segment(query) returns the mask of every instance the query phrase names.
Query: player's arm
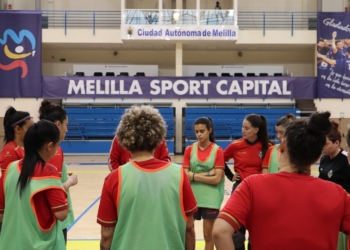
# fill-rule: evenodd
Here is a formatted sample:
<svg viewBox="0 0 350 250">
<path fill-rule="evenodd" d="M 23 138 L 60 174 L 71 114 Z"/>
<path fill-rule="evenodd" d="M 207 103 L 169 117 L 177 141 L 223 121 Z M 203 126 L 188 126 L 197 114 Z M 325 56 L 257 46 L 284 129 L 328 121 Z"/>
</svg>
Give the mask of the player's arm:
<svg viewBox="0 0 350 250">
<path fill-rule="evenodd" d="M 234 175 L 231 170 L 228 166 L 226 162 L 225 163 L 225 167 L 224 172 L 227 178 L 231 181 L 233 181 Z"/>
<path fill-rule="evenodd" d="M 118 218 L 117 209 L 116 210 L 117 205 L 115 201 L 117 200 L 118 189 L 118 185 L 119 173 L 120 169 L 115 171 L 114 171 L 107 176 L 103 185 L 101 197 L 99 206 L 98 211 L 97 219 L 97 223 L 101 225 L 101 230 L 100 249 L 110 249 L 113 238 L 115 227 L 117 223 Z"/>
<path fill-rule="evenodd" d="M 120 166 L 120 160 L 119 162 L 120 157 L 121 147 L 116 136 L 115 136 L 112 142 L 109 154 L 108 165 L 110 171 L 112 171 L 116 169 Z"/>
<path fill-rule="evenodd" d="M 183 159 L 182 166 L 187 176 L 190 171 L 190 158 L 191 150 L 191 146 L 188 146 L 185 150 Z M 187 178 L 190 180 L 193 180 L 189 178 Z"/>
<path fill-rule="evenodd" d="M 168 148 L 165 140 L 163 139 L 160 145 L 155 149 L 154 156 L 157 159 L 162 160 L 167 162 L 171 162 L 171 158 L 169 154 Z"/>
<path fill-rule="evenodd" d="M 223 169 L 216 169 L 215 174 L 212 176 L 206 175 L 192 174 L 188 175 L 189 179 L 192 175 L 192 180 L 195 181 L 196 181 L 211 185 L 218 185 L 223 177 L 224 173 Z"/>
<path fill-rule="evenodd" d="M 348 194 L 344 191 L 345 206 L 344 213 L 340 229 L 341 233 L 342 232 L 348 236 L 350 236 L 350 194 Z"/>
<path fill-rule="evenodd" d="M 334 60 L 330 59 L 325 56 L 318 53 L 318 55 L 317 56 L 326 62 L 333 66 L 336 65 L 336 60 Z"/>
<path fill-rule="evenodd" d="M 224 175 L 224 165 L 225 167 L 224 159 L 224 155 L 223 151 L 221 147 L 219 147 L 216 152 L 215 160 L 214 165 L 215 173 L 211 177 L 210 173 L 207 173 L 207 175 L 198 175 L 195 173 L 192 175 L 193 181 L 196 181 L 204 183 L 211 185 L 218 185 L 221 181 Z"/>
<path fill-rule="evenodd" d="M 186 250 L 191 250 L 195 249 L 195 241 L 196 243 L 195 237 L 194 224 L 194 220 L 193 216 L 198 210 L 197 203 L 192 190 L 189 180 L 186 178 L 181 178 L 183 179 L 182 196 L 183 201 L 182 202 L 184 211 L 187 218 L 186 229 L 186 233 L 185 246 Z M 183 172 L 182 175 L 185 176 L 185 172 Z"/>
<path fill-rule="evenodd" d="M 60 221 L 64 221 L 67 218 L 69 210 L 69 205 L 67 199 L 67 195 L 65 191 L 63 189 L 59 188 L 53 188 L 44 191 L 45 197 L 47 200 L 50 206 L 52 212 L 56 219 Z"/>
<path fill-rule="evenodd" d="M 226 221 L 220 218 L 219 218 L 215 221 L 212 233 L 213 240 L 217 250 L 234 250 L 235 248 L 233 243 L 232 236 L 233 235 L 235 231 L 233 227 Z"/>
<path fill-rule="evenodd" d="M 337 53 L 337 49 L 335 43 L 335 39 L 337 35 L 337 33 L 335 30 L 332 34 L 332 50 L 334 54 Z"/>
<path fill-rule="evenodd" d="M 115 227 L 107 227 L 101 226 L 101 237 L 100 246 L 100 250 L 110 250 L 112 242 L 115 229 Z"/>
</svg>

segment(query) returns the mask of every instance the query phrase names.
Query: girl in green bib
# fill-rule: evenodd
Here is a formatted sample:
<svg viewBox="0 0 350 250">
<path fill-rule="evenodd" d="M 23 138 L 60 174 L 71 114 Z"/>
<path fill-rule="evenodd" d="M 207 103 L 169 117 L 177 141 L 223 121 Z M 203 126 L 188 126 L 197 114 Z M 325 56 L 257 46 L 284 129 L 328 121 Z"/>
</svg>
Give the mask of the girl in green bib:
<svg viewBox="0 0 350 250">
<path fill-rule="evenodd" d="M 278 172 L 280 167 L 279 160 L 279 148 L 280 144 L 279 144 L 270 147 L 267 152 L 262 162 L 263 168 L 268 169 L 268 173 L 276 173 Z M 276 136 L 280 143 L 284 135 L 287 128 L 292 122 L 296 120 L 296 117 L 292 114 L 286 114 L 288 115 L 282 117 L 277 121 L 275 126 L 276 132 Z"/>
<path fill-rule="evenodd" d="M 101 234 L 100 249 L 121 250 L 195 250 L 194 224 L 193 215 L 197 210 L 197 205 L 189 182 L 183 169 L 179 165 L 154 158 L 154 151 L 162 141 L 166 133 L 165 121 L 156 109 L 143 105 L 139 106 L 135 105 L 125 111 L 118 126 L 116 133 L 119 143 L 131 153 L 131 160 L 110 173 L 105 180 L 99 205 L 97 222 L 101 225 Z"/>
<path fill-rule="evenodd" d="M 191 181 L 191 186 L 197 201 L 198 207 L 199 208 L 194 217 L 197 221 L 203 219 L 203 229 L 205 244 L 205 250 L 214 250 L 214 245 L 212 239 L 212 230 L 214 222 L 219 212 L 224 195 L 224 157 L 222 148 L 215 144 L 213 123 L 211 119 L 206 117 L 201 117 L 196 120 L 194 124 L 194 128 L 198 142 L 197 142 L 186 148 L 184 155 L 183 166 L 187 174 L 188 179 Z"/>
<path fill-rule="evenodd" d="M 62 221 L 66 219 L 68 213 L 69 207 L 67 203 L 67 196 L 61 182 L 59 174 L 54 166 L 47 163 L 54 155 L 59 144 L 60 133 L 56 125 L 51 122 L 42 120 L 29 127 L 24 138 L 24 145 L 25 155 L 23 160 L 16 161 L 10 164 L 0 181 L 0 219 L 3 223 L 3 228 L 0 237 L 0 249 L 19 249 L 47 250 L 49 249 L 62 250 L 66 249 L 61 228 L 57 223 L 58 220 Z"/>
</svg>

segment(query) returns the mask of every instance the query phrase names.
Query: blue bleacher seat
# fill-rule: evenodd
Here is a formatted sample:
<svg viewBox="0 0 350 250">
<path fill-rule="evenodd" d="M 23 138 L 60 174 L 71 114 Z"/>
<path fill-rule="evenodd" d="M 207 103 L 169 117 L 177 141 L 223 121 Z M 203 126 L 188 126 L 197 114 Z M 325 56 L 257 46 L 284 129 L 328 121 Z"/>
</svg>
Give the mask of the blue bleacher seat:
<svg viewBox="0 0 350 250">
<path fill-rule="evenodd" d="M 72 108 L 68 107 L 69 108 L 65 108 L 69 119 L 68 131 L 66 135 L 66 140 L 80 140 L 103 139 L 112 139 L 115 135 L 116 129 L 125 110 L 125 108 L 111 108 L 113 107 L 101 108 L 102 107 L 97 108 L 77 107 Z M 164 119 L 166 121 L 167 129 L 166 139 L 170 140 L 174 140 L 174 132 L 175 128 L 174 119 L 174 108 L 157 108 Z"/>
</svg>

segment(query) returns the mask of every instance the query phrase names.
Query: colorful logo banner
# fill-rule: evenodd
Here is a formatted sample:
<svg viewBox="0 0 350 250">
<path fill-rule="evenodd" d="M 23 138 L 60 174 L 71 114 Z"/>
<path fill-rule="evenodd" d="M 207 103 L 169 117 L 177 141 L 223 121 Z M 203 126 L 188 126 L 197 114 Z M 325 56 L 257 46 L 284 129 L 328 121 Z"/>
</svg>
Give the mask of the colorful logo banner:
<svg viewBox="0 0 350 250">
<path fill-rule="evenodd" d="M 37 12 L 33 11 L 29 12 L 25 11 L 1 11 L 0 14 L 0 97 L 41 97 L 42 55 L 41 51 L 42 39 L 41 16 L 41 12 Z"/>
</svg>

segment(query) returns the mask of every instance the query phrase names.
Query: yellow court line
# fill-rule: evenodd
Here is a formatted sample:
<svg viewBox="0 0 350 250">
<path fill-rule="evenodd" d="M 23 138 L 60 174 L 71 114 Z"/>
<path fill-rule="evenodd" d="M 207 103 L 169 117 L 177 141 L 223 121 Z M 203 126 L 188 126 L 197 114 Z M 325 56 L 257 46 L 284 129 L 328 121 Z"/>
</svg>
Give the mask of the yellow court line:
<svg viewBox="0 0 350 250">
<path fill-rule="evenodd" d="M 100 174 L 104 174 L 108 173 L 107 174 L 111 172 L 108 170 L 72 170 L 72 173 L 75 174 L 96 174 L 96 173 Z"/>
<path fill-rule="evenodd" d="M 100 249 L 100 245 L 98 240 L 68 240 L 67 245 L 67 250 L 98 250 Z M 196 250 L 204 250 L 204 244 L 205 244 L 203 240 L 198 241 L 197 239 L 196 246 Z"/>
<path fill-rule="evenodd" d="M 98 240 L 68 240 L 67 245 L 67 250 L 98 250 L 100 249 L 100 245 Z M 205 244 L 204 240 L 197 240 L 196 243 L 196 250 L 204 250 Z M 247 240 L 245 243 L 245 244 L 247 248 Z"/>
</svg>

